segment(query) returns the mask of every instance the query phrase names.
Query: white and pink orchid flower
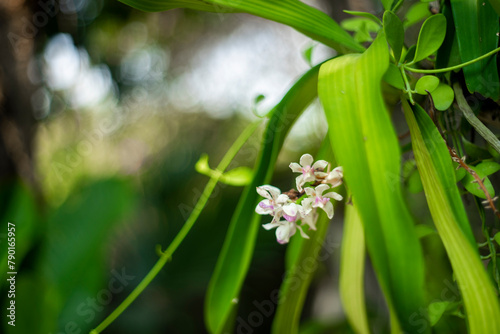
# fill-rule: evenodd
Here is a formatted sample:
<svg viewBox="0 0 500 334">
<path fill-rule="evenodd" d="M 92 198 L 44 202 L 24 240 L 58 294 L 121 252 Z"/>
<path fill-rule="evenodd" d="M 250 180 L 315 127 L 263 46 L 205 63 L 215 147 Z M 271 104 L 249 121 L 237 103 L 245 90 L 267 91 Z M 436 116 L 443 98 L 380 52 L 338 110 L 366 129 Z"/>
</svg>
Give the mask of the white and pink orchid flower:
<svg viewBox="0 0 500 334">
<path fill-rule="evenodd" d="M 333 205 L 330 200 L 332 198 L 338 201 L 342 200 L 343 198 L 341 195 L 335 192 L 329 192 L 323 195 L 326 190 L 330 189 L 330 186 L 326 184 L 321 184 L 315 188 L 309 187 L 305 188 L 305 192 L 309 196 L 303 200 L 301 204 L 304 208 L 305 212 L 312 210 L 312 208 L 319 208 L 325 211 L 329 219 L 333 218 L 334 211 L 333 209 Z"/>
<path fill-rule="evenodd" d="M 281 193 L 280 189 L 273 186 L 268 185 L 264 185 L 257 188 L 258 194 L 267 199 L 265 199 L 259 202 L 255 210 L 257 214 L 264 215 L 268 214 L 273 216 L 274 220 L 278 221 L 282 214 L 282 209 L 283 205 L 289 201 L 289 197 L 286 195 Z"/>
<path fill-rule="evenodd" d="M 328 166 L 328 162 L 324 160 L 319 160 L 315 162 L 313 158 L 310 154 L 303 154 L 300 159 L 300 164 L 298 163 L 292 162 L 289 166 L 293 172 L 302 173 L 296 179 L 296 185 L 299 192 L 303 191 L 302 187 L 305 183 L 310 182 L 316 181 L 317 177 L 322 178 L 326 177 L 328 173 L 324 173 L 325 168 Z"/>
</svg>

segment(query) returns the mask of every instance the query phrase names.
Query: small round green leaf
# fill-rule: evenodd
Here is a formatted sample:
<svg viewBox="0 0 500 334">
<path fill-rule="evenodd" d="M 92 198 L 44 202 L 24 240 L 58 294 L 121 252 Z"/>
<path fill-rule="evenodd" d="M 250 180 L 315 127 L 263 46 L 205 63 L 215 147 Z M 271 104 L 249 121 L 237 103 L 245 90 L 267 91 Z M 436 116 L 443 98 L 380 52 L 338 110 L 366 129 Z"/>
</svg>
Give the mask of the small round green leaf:
<svg viewBox="0 0 500 334">
<path fill-rule="evenodd" d="M 415 57 L 412 63 L 418 62 L 426 58 L 431 55 L 439 49 L 444 40 L 446 33 L 446 20 L 445 16 L 441 14 L 437 14 L 430 17 L 424 22 L 421 28 L 418 39 L 415 53 Z"/>
<path fill-rule="evenodd" d="M 427 91 L 430 92 L 434 91 L 438 86 L 439 84 L 439 80 L 436 76 L 428 75 L 420 78 L 417 82 L 415 87 L 415 91 L 419 94 L 423 95 L 427 95 Z"/>
<path fill-rule="evenodd" d="M 450 107 L 453 102 L 454 98 L 454 92 L 452 88 L 446 84 L 442 83 L 440 83 L 436 89 L 431 92 L 431 95 L 436 109 L 442 111 L 446 110 Z"/>
<path fill-rule="evenodd" d="M 390 11 L 385 11 L 383 18 L 384 31 L 386 35 L 387 40 L 393 52 L 396 63 L 400 61 L 404 40 L 404 30 L 403 25 L 401 21 L 396 14 Z"/>
</svg>

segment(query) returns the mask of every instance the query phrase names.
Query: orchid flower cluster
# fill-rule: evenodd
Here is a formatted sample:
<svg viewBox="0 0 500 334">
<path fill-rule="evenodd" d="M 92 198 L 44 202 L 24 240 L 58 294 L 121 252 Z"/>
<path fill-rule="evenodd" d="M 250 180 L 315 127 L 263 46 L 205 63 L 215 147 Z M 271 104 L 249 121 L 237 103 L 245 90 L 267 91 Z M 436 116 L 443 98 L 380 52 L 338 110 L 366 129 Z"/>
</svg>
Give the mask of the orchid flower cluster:
<svg viewBox="0 0 500 334">
<path fill-rule="evenodd" d="M 330 165 L 327 161 L 323 160 L 314 161 L 313 157 L 309 154 L 304 154 L 300 159 L 300 163 L 296 163 L 292 162 L 289 166 L 293 172 L 301 174 L 296 178 L 296 188 L 284 193 L 276 187 L 269 185 L 264 185 L 257 188 L 258 194 L 265 198 L 257 206 L 255 210 L 260 215 L 271 215 L 273 218 L 271 222 L 262 226 L 267 230 L 277 227 L 276 232 L 277 241 L 281 244 L 288 243 L 291 237 L 299 230 L 301 236 L 308 239 L 310 237 L 301 229 L 305 225 L 309 226 L 309 230 L 316 230 L 316 224 L 318 216 L 317 209 L 321 209 L 325 211 L 330 220 L 333 216 L 334 212 L 333 205 L 330 200 L 333 199 L 339 201 L 343 199 L 341 195 L 333 191 L 327 191 L 342 184 L 343 178 L 343 170 L 340 166 L 330 171 Z"/>
</svg>

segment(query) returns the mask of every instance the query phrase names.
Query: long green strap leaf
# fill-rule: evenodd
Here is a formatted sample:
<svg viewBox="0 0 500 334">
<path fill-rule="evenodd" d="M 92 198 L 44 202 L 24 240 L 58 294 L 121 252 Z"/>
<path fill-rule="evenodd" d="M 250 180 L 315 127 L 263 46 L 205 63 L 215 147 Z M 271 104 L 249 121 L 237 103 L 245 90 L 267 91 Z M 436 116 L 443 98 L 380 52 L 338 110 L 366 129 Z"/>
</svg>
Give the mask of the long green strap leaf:
<svg viewBox="0 0 500 334">
<path fill-rule="evenodd" d="M 489 1 L 467 0 L 450 0 L 451 4 L 454 20 L 460 54 L 462 62 L 466 62 L 478 57 L 498 47 L 499 17 L 493 9 Z M 470 93 L 477 92 L 496 101 L 500 96 L 500 87 L 496 61 L 496 57 L 491 57 L 463 68 L 466 81 L 466 85 Z"/>
<path fill-rule="evenodd" d="M 225 13 L 232 12 L 243 12 L 281 23 L 292 27 L 306 35 L 327 45 L 335 49 L 341 53 L 356 52 L 361 52 L 365 49 L 358 43 L 332 19 L 324 13 L 297 0 L 282 0 L 278 1 L 258 0 L 141 0 L 119 0 L 124 3 L 138 9 L 146 11 L 163 11 L 178 8 L 186 8 L 204 11 Z"/>
<path fill-rule="evenodd" d="M 453 87 L 454 88 L 456 100 L 458 105 L 464 116 L 467 120 L 482 137 L 500 154 L 500 142 L 498 138 L 492 133 L 490 129 L 485 126 L 476 116 L 470 107 L 465 98 L 463 94 L 462 89 L 459 83 L 455 83 Z"/>
<path fill-rule="evenodd" d="M 454 172 L 451 159 L 445 143 L 429 116 L 420 106 L 416 105 L 412 110 L 408 103 L 403 99 L 403 107 L 406 119 L 410 129 L 413 149 L 418 170 L 420 174 L 430 212 L 448 255 L 463 298 L 469 326 L 469 333 L 473 334 L 494 333 L 500 333 L 500 306 L 493 286 L 479 257 L 475 242 L 471 238 L 470 226 L 464 231 L 464 221 L 468 224 L 467 217 L 456 186 L 453 180 Z"/>
<path fill-rule="evenodd" d="M 286 276 L 281 286 L 278 306 L 273 323 L 272 332 L 276 334 L 286 333 L 291 334 L 298 333 L 301 313 L 308 290 L 317 268 L 322 247 L 328 228 L 329 220 L 326 214 L 320 210 L 316 231 L 305 231 L 310 237 L 310 239 L 306 239 L 299 237 L 292 238 L 287 250 L 286 259 Z M 334 163 L 328 136 L 323 142 L 322 146 L 315 158 L 325 160 Z M 328 245 L 326 251 L 329 252 Z"/>
<path fill-rule="evenodd" d="M 368 249 L 381 286 L 388 300 L 388 305 L 393 305 L 402 328 L 410 333 L 416 330 L 409 320 L 410 315 L 424 306 L 424 267 L 422 251 L 417 237 L 415 233 L 413 220 L 403 200 L 400 184 L 400 153 L 397 137 L 381 94 L 381 80 L 389 65 L 389 54 L 385 36 L 382 32 L 363 55 L 346 55 L 327 62 L 320 69 L 318 93 L 326 113 L 333 150 L 338 164 L 344 166 L 344 177 L 363 222 Z"/>
<path fill-rule="evenodd" d="M 365 304 L 364 285 L 365 251 L 365 242 L 363 226 L 356 208 L 352 205 L 346 205 L 341 251 L 339 285 L 341 301 L 348 320 L 355 332 L 359 334 L 370 334 Z"/>
<path fill-rule="evenodd" d="M 230 316 L 234 312 L 242 285 L 251 261 L 261 216 L 257 215 L 254 210 L 259 200 L 256 187 L 270 182 L 276 161 L 287 133 L 306 106 L 310 104 L 317 95 L 317 81 L 320 64 L 308 71 L 289 91 L 278 105 L 271 111 L 271 117 L 263 138 L 263 145 L 257 160 L 256 169 L 252 182 L 244 191 L 231 221 L 214 273 L 210 282 L 205 302 L 205 319 L 207 327 L 211 333 L 221 333 L 231 320 Z"/>
</svg>

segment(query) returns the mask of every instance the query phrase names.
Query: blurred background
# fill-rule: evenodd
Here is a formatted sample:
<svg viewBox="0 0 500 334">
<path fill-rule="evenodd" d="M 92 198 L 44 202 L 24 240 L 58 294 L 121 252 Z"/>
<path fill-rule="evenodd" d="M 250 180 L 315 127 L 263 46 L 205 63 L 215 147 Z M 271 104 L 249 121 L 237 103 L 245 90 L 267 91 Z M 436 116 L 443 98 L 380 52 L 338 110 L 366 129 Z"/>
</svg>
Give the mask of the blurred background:
<svg viewBox="0 0 500 334">
<path fill-rule="evenodd" d="M 213 168 L 248 123 L 265 114 L 284 94 L 297 78 L 311 66 L 334 55 L 333 50 L 321 46 L 290 28 L 244 14 L 202 13 L 186 10 L 174 10 L 162 13 L 142 13 L 113 0 L 42 0 L 38 1 L 4 0 L 0 3 L 0 212 L 1 269 L 6 267 L 7 222 L 16 223 L 16 327 L 7 326 L 4 318 L 1 330 L 7 333 L 86 333 L 106 317 L 137 285 L 159 258 L 154 249 L 158 244 L 165 248 L 180 229 L 203 190 L 208 178 L 195 172 L 194 165 L 203 153 L 208 153 Z M 203 312 L 204 295 L 234 209 L 242 188 L 219 185 L 194 228 L 162 272 L 130 308 L 107 329 L 105 333 L 204 333 Z M 342 209 L 338 209 L 325 248 L 329 253 L 305 303 L 304 318 L 313 320 L 304 328 L 326 328 L 327 332 L 350 333 L 339 304 L 337 281 Z M 285 247 L 276 243 L 274 233 L 260 230 L 253 262 L 243 289 L 238 317 L 245 319 L 256 309 L 255 302 L 266 300 L 282 281 Z M 287 166 L 306 152 L 315 153 L 327 130 L 319 104 L 314 102 L 292 130 L 281 153 L 273 184 L 286 189 L 292 187 L 294 179 Z M 338 21 L 347 16 L 340 9 L 363 10 L 377 13 L 382 9 L 376 1 L 312 1 L 308 4 L 322 9 Z M 235 166 L 253 166 L 261 142 L 257 132 L 235 159 Z M 383 302 L 375 292 L 368 295 L 369 311 L 373 319 L 385 319 Z M 422 196 L 411 195 L 414 212 L 429 220 Z M 6 271 L 2 269 L 1 294 L 2 310 L 7 304 Z M 267 317 L 255 333 L 268 333 L 273 317 Z M 302 54 L 311 47 L 313 51 L 310 64 Z M 378 291 L 374 279 L 367 281 L 370 291 Z M 382 332 L 387 323 L 381 320 L 374 323 Z"/>
</svg>

